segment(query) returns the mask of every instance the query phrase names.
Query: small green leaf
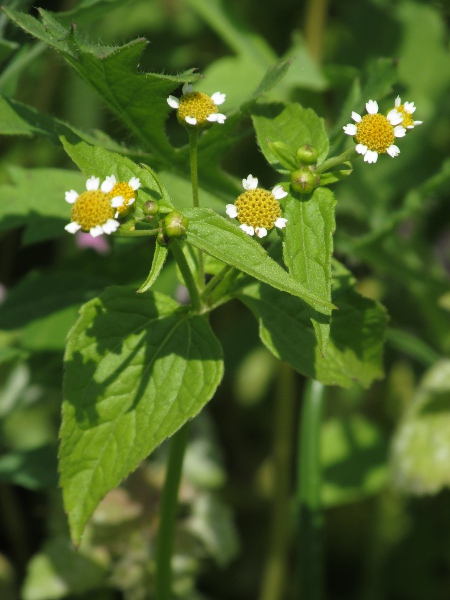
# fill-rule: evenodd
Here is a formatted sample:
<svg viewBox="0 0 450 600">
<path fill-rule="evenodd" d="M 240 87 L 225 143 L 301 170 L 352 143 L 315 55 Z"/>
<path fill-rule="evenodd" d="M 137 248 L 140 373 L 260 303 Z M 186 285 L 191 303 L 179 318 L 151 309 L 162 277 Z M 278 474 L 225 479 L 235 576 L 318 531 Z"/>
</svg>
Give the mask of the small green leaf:
<svg viewBox="0 0 450 600">
<path fill-rule="evenodd" d="M 267 142 L 269 149 L 276 158 L 277 158 L 280 165 L 284 168 L 286 173 L 289 173 L 299 168 L 299 162 L 291 149 L 287 145 L 282 142 L 273 142 L 269 141 Z"/>
<path fill-rule="evenodd" d="M 394 437 L 392 449 L 392 477 L 395 485 L 404 492 L 416 495 L 435 494 L 445 487 L 450 487 L 449 461 L 450 457 L 450 360 L 446 359 L 438 362 L 426 373 L 418 390 L 415 399 L 409 407 Z"/>
<path fill-rule="evenodd" d="M 323 119 L 319 118 L 312 109 L 306 109 L 297 104 L 270 103 L 272 104 L 257 104 L 252 111 L 252 117 L 257 136 L 258 143 L 266 159 L 274 169 L 285 172 L 276 155 L 271 151 L 268 142 L 282 142 L 290 148 L 294 155 L 300 146 L 308 144 L 316 148 L 318 152 L 318 164 L 324 161 L 328 154 L 329 148 L 328 138 L 324 126 Z"/>
<path fill-rule="evenodd" d="M 288 221 L 287 226 L 283 233 L 283 259 L 293 277 L 318 296 L 331 302 L 331 261 L 333 250 L 333 235 L 335 228 L 335 201 L 333 193 L 328 189 L 319 187 L 307 200 L 300 200 L 289 195 L 286 199 L 283 215 Z M 324 321 L 323 316 L 318 317 L 311 312 L 311 318 L 318 339 L 320 350 L 324 354 L 327 346 L 330 328 L 329 318 Z"/>
<path fill-rule="evenodd" d="M 221 379 L 223 370 L 220 346 L 205 318 L 201 316 L 191 316 L 175 302 L 164 295 L 150 292 L 139 295 L 132 291 L 114 286 L 82 307 L 79 320 L 69 334 L 65 363 L 63 414 L 61 430 L 60 464 L 61 482 L 73 540 L 78 543 L 87 520 L 103 496 L 133 470 L 157 446 L 199 412 L 214 393 Z"/>
<path fill-rule="evenodd" d="M 163 267 L 168 254 L 168 247 L 160 244 L 156 242 L 151 269 L 148 276 L 137 292 L 142 293 L 150 289 L 157 279 Z"/>
<path fill-rule="evenodd" d="M 183 214 L 189 219 L 189 224 L 186 234 L 187 241 L 197 248 L 271 286 L 299 297 L 312 306 L 319 313 L 330 310 L 333 306 L 327 299 L 323 298 L 311 291 L 284 271 L 267 253 L 261 245 L 246 234 L 234 223 L 225 219 L 209 209 L 184 209 Z"/>
<path fill-rule="evenodd" d="M 332 300 L 339 310 L 333 312 L 331 323 L 329 344 L 325 356 L 321 354 L 308 313 L 303 303 L 296 298 L 279 292 L 271 287 L 258 283 L 250 284 L 234 293 L 252 311 L 259 322 L 261 339 L 266 346 L 276 357 L 286 361 L 300 373 L 318 380 L 327 385 L 339 385 L 343 387 L 349 387 L 358 381 L 364 388 L 383 375 L 382 362 L 382 353 L 386 323 L 386 314 L 384 308 L 376 302 L 362 297 L 354 289 L 354 280 L 350 273 L 335 260 L 333 266 L 334 271 Z"/>
<path fill-rule="evenodd" d="M 352 173 L 353 169 L 352 164 L 348 161 L 343 164 L 348 168 L 332 171 L 327 171 L 320 174 L 320 185 L 325 186 L 333 184 L 341 181 L 347 177 Z"/>
</svg>

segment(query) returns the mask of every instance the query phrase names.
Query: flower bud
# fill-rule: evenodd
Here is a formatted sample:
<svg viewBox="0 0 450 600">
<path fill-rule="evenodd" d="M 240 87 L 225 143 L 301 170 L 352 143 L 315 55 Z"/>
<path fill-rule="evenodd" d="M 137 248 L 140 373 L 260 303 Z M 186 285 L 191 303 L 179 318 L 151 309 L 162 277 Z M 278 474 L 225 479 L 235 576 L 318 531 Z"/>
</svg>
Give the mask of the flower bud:
<svg viewBox="0 0 450 600">
<path fill-rule="evenodd" d="M 159 207 L 157 202 L 152 201 L 148 201 L 143 204 L 142 209 L 144 215 L 149 216 L 155 216 L 159 211 Z"/>
<path fill-rule="evenodd" d="M 178 211 L 173 211 L 168 214 L 161 220 L 161 224 L 164 234 L 169 238 L 175 237 L 179 237 L 183 236 L 186 232 L 188 224 L 188 220 Z"/>
<path fill-rule="evenodd" d="M 169 239 L 162 230 L 159 230 L 157 236 L 157 243 L 158 243 L 163 246 L 167 246 Z"/>
<path fill-rule="evenodd" d="M 316 164 L 318 156 L 318 152 L 316 148 L 308 144 L 305 144 L 297 149 L 296 156 L 301 166 L 302 165 L 311 165 Z"/>
<path fill-rule="evenodd" d="M 303 194 L 307 194 L 311 193 L 314 189 L 320 185 L 320 176 L 313 171 L 310 167 L 302 167 L 291 174 L 291 186 L 294 191 Z"/>
</svg>

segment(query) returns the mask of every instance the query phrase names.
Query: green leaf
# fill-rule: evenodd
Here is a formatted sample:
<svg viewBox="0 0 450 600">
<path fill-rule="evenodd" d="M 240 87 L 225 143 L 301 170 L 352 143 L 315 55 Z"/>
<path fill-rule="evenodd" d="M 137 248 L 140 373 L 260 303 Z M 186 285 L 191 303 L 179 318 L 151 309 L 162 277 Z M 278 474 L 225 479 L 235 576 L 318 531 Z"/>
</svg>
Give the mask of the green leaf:
<svg viewBox="0 0 450 600">
<path fill-rule="evenodd" d="M 288 220 L 286 228 L 283 232 L 283 259 L 293 277 L 318 296 L 331 302 L 331 261 L 333 250 L 333 235 L 335 228 L 335 201 L 333 193 L 328 189 L 319 187 L 306 200 L 295 198 L 289 195 L 286 199 L 283 215 Z M 322 314 L 318 320 L 317 315 L 310 314 L 318 340 L 320 349 L 324 355 L 327 346 L 330 328 L 329 319 L 324 321 Z"/>
<path fill-rule="evenodd" d="M 166 101 L 168 95 L 181 84 L 195 81 L 201 76 L 190 71 L 178 76 L 137 72 L 141 55 L 148 42 L 141 38 L 119 47 L 111 47 L 89 44 L 81 36 L 75 27 L 66 28 L 50 13 L 40 9 L 41 22 L 31 16 L 5 8 L 5 12 L 15 23 L 34 36 L 60 52 L 64 58 L 83 80 L 95 89 L 109 107 L 147 148 L 155 152 L 168 163 L 173 163 L 174 151 L 164 134 L 164 121 L 171 110 Z"/>
<path fill-rule="evenodd" d="M 300 373 L 318 380 L 327 385 L 337 385 L 348 388 L 356 382 L 366 387 L 383 375 L 382 355 L 386 318 L 385 309 L 375 301 L 361 297 L 354 289 L 354 277 L 341 265 L 334 260 L 333 265 L 334 274 L 332 300 L 339 310 L 334 311 L 331 320 L 330 337 L 326 355 L 322 356 L 305 305 L 296 298 L 279 292 L 268 286 L 257 283 L 251 284 L 234 293 L 253 312 L 259 323 L 261 340 L 276 357 L 287 362 Z"/>
<path fill-rule="evenodd" d="M 205 318 L 197 315 L 191 316 L 175 302 L 164 295 L 150 292 L 140 294 L 114 286 L 82 307 L 79 320 L 69 334 L 65 363 L 63 418 L 61 429 L 60 469 L 64 500 L 74 542 L 78 543 L 87 520 L 103 496 L 133 470 L 157 446 L 199 412 L 214 393 L 221 379 L 223 370 L 220 346 Z"/>
<path fill-rule="evenodd" d="M 393 439 L 391 463 L 393 480 L 396 486 L 404 492 L 416 495 L 435 494 L 446 487 L 450 487 L 449 459 L 450 453 L 450 360 L 446 359 L 438 362 L 426 373 L 417 392 L 416 396 L 406 412 Z"/>
<path fill-rule="evenodd" d="M 19 167 L 10 167 L 8 172 L 14 184 L 0 185 L 0 193 L 2 200 L 0 204 L 0 231 L 26 226 L 20 241 L 26 245 L 61 236 L 65 234 L 64 227 L 70 220 L 70 208 L 64 198 L 65 192 L 71 189 L 80 189 L 85 186 L 85 178 L 78 172 L 59 169 L 38 169 L 26 170 Z"/>
<path fill-rule="evenodd" d="M 234 223 L 225 219 L 209 209 L 184 209 L 183 213 L 189 221 L 186 237 L 187 241 L 197 248 L 271 286 L 301 298 L 319 312 L 330 310 L 333 306 L 326 298 L 322 298 L 308 289 L 292 277 L 273 260 L 259 243 L 246 234 Z"/>
<path fill-rule="evenodd" d="M 98 18 L 105 14 L 109 13 L 117 7 L 126 4 L 130 0 L 81 0 L 73 9 L 55 14 L 49 13 L 62 24 L 69 26 L 75 21 L 78 25 L 81 23 L 90 22 L 94 19 Z"/>
<path fill-rule="evenodd" d="M 168 254 L 168 247 L 160 244 L 156 243 L 152 262 L 151 269 L 148 276 L 137 292 L 142 293 L 150 289 L 157 279 L 163 267 Z"/>
<path fill-rule="evenodd" d="M 322 501 L 325 507 L 335 506 L 356 501 L 379 492 L 386 486 L 388 477 L 387 459 L 388 451 L 387 442 L 380 429 L 364 417 L 360 415 L 354 415 L 343 419 L 334 418 L 327 421 L 322 425 L 321 440 L 321 458 L 323 478 L 322 489 Z"/>
<path fill-rule="evenodd" d="M 327 171 L 320 174 L 320 185 L 324 186 L 339 182 L 346 178 L 353 172 L 353 168 L 351 163 L 348 161 L 342 164 L 348 168 L 344 169 L 341 169 L 333 171 Z"/>
<path fill-rule="evenodd" d="M 329 147 L 328 138 L 324 126 L 323 119 L 319 118 L 312 109 L 306 109 L 297 104 L 269 103 L 271 104 L 257 104 L 252 111 L 252 117 L 257 136 L 258 143 L 266 159 L 273 168 L 281 172 L 285 172 L 277 157 L 270 149 L 268 142 L 282 142 L 290 148 L 294 155 L 299 147 L 306 144 L 314 146 L 318 151 L 318 164 L 322 163 L 328 155 Z"/>
<path fill-rule="evenodd" d="M 64 126 L 64 133 L 61 137 L 61 141 L 65 150 L 75 163 L 86 176 L 96 175 L 104 178 L 109 175 L 115 175 L 118 181 L 128 181 L 133 177 L 139 177 L 141 184 L 137 194 L 135 211 L 131 214 L 136 220 L 143 217 L 141 206 L 148 201 L 157 201 L 161 212 L 171 212 L 174 208 L 167 192 L 152 169 L 146 165 L 138 166 L 128 158 L 102 148 L 90 144 L 86 142 L 68 128 Z"/>
</svg>

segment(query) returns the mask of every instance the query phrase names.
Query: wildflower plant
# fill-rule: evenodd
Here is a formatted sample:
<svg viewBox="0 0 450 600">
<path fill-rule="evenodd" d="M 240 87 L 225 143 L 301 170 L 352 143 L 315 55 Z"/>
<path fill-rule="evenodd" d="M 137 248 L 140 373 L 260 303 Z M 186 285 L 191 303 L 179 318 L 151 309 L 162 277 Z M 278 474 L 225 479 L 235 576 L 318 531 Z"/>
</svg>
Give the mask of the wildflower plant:
<svg viewBox="0 0 450 600">
<path fill-rule="evenodd" d="M 257 322 L 261 341 L 272 355 L 321 386 L 351 387 L 356 381 L 365 388 L 383 376 L 382 354 L 387 318 L 383 305 L 358 293 L 355 278 L 344 264 L 333 257 L 336 201 L 331 187 L 352 175 L 353 169 L 376 169 L 388 157 L 397 158 L 421 121 L 413 121 L 414 103 L 386 98 L 387 88 L 374 100 L 359 94 L 357 110 L 366 102 L 366 114 L 351 113 L 353 123 L 340 124 L 332 144 L 324 120 L 311 109 L 294 102 L 270 102 L 264 97 L 282 81 L 292 63 L 283 59 L 269 66 L 255 93 L 227 113 L 226 89 L 209 94 L 194 90 L 202 76 L 193 69 L 176 75 L 136 71 L 146 41 L 140 38 L 116 49 L 89 44 L 76 27 L 41 9 L 39 19 L 5 8 L 5 13 L 19 27 L 59 53 L 87 84 L 94 88 L 134 138 L 136 147 L 129 147 L 106 136 L 83 133 L 68 124 L 37 113 L 15 101 L 2 99 L 18 132 L 28 135 L 39 132 L 59 145 L 79 170 L 58 173 L 66 191 L 58 200 L 69 221 L 64 230 L 72 234 L 81 231 L 96 237 L 106 233 L 119 250 L 130 244 L 146 243 L 149 264 L 139 264 L 139 285 L 111 285 L 86 301 L 68 334 L 64 360 L 64 394 L 59 455 L 60 480 L 73 543 L 79 545 L 87 523 L 101 500 L 167 438 L 174 440 L 165 494 L 176 493 L 189 423 L 214 396 L 224 374 L 222 346 L 211 325 L 209 315 L 231 299 L 246 305 Z M 221 159 L 234 145 L 250 116 L 259 149 L 271 169 L 275 184 L 245 172 L 235 177 L 220 168 Z M 163 271 L 176 264 L 179 280 L 189 292 L 185 305 L 155 288 Z M 170 581 L 170 548 L 161 541 L 157 551 L 159 598 L 165 598 Z M 160 540 L 170 536 L 175 515 L 173 495 L 162 508 Z M 167 134 L 167 122 L 172 127 L 184 127 L 185 145 L 175 147 Z M 53 183 L 40 178 L 38 188 L 43 197 Z M 114 261 L 114 251 L 100 260 Z M 346 150 L 329 152 L 346 142 Z"/>
</svg>

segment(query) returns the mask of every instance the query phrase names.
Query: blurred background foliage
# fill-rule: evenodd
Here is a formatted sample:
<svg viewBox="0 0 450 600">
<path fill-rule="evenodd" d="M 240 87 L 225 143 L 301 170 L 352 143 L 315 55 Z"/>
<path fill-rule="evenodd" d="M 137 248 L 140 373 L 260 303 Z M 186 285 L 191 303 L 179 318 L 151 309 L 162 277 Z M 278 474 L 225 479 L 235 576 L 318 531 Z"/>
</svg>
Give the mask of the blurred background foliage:
<svg viewBox="0 0 450 600">
<path fill-rule="evenodd" d="M 337 200 L 336 256 L 357 276 L 359 293 L 380 300 L 391 314 L 385 354 L 385 378 L 366 391 L 357 385 L 347 390 L 329 387 L 322 445 L 326 515 L 327 598 L 334 600 L 447 600 L 450 595 L 450 298 L 449 286 L 450 254 L 450 63 L 448 29 L 450 10 L 449 1 L 369 0 L 255 2 L 251 0 L 99 0 L 35 2 L 10 0 L 5 5 L 37 16 L 35 5 L 61 14 L 95 43 L 122 44 L 141 35 L 150 41 L 142 57 L 139 69 L 173 73 L 196 66 L 204 76 L 197 89 L 227 92 L 227 111 L 249 96 L 268 67 L 280 57 L 295 57 L 288 74 L 269 97 L 299 102 L 325 118 L 335 155 L 346 144 L 341 127 L 372 97 L 387 111 L 397 95 L 416 104 L 415 118 L 425 121 L 403 140 L 399 158 L 382 157 L 374 166 L 355 161 L 353 175 L 334 187 Z M 0 166 L 0 580 L 1 600 L 93 599 L 100 600 L 152 598 L 154 540 L 166 449 L 164 444 L 123 486 L 109 494 L 96 511 L 78 554 L 69 545 L 57 484 L 56 461 L 64 340 L 81 304 L 112 284 L 140 285 L 152 260 L 146 243 L 116 239 L 95 250 L 62 230 L 69 215 L 62 193 L 83 181 L 62 149 L 43 136 L 2 136 Z M 232 302 L 213 314 L 212 323 L 225 348 L 226 375 L 218 394 L 197 422 L 184 469 L 175 558 L 175 594 L 182 599 L 251 600 L 258 594 L 266 565 L 273 474 L 273 424 L 283 370 L 259 342 L 256 324 L 242 305 Z M 0 18 L 0 92 L 89 132 L 101 130 L 120 143 L 133 148 L 133 141 L 98 98 L 55 53 L 23 33 L 1 13 Z M 239 178 L 253 172 L 268 187 L 277 180 L 258 150 L 249 122 L 247 132 L 221 161 L 227 172 Z M 174 296 L 181 294 L 173 266 L 157 281 L 157 289 Z M 185 141 L 172 118 L 166 127 L 175 144 Z M 291 381 L 300 406 L 304 379 L 295 375 Z M 295 577 L 287 576 L 285 598 L 296 598 Z M 62 200 L 50 217 L 39 209 L 54 198 Z M 168 175 L 167 185 L 177 203 L 176 181 Z M 292 513 L 292 545 L 295 537 L 295 517 Z M 48 197 L 39 192 L 48 181 Z M 287 572 L 294 573 L 292 555 Z"/>
</svg>

